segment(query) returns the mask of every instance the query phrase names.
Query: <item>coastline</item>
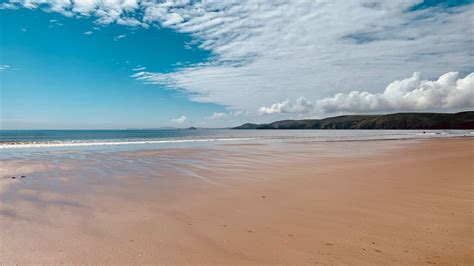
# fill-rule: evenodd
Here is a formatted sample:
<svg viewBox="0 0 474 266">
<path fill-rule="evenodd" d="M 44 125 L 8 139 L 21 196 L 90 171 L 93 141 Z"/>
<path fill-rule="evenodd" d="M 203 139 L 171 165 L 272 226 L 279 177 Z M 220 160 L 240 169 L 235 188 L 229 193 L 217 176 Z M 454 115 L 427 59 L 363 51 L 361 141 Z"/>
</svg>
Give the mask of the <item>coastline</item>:
<svg viewBox="0 0 474 266">
<path fill-rule="evenodd" d="M 472 226 L 474 139 L 468 138 L 307 143 L 223 144 L 208 148 L 203 147 L 174 149 L 123 151 L 109 154 L 91 153 L 83 160 L 58 154 L 41 160 L 23 161 L 29 171 L 26 180 L 1 179 L 0 184 L 8 183 L 0 192 L 0 260 L 7 264 L 22 263 L 164 263 L 176 264 L 217 263 L 259 264 L 274 263 L 371 264 L 472 264 L 474 240 Z M 20 163 L 7 161 L 2 170 L 18 169 Z M 105 165 L 97 171 L 97 165 Z"/>
<path fill-rule="evenodd" d="M 212 143 L 227 143 L 238 144 L 244 142 L 269 142 L 280 141 L 289 142 L 294 141 L 327 142 L 383 140 L 418 139 L 465 137 L 474 137 L 474 130 L 389 130 L 377 129 L 373 130 L 355 129 L 340 130 L 336 129 L 293 129 L 261 130 L 203 129 L 201 130 L 135 130 L 131 133 L 127 130 L 29 130 L 11 131 L 9 135 L 0 129 L 0 149 L 4 152 L 19 150 L 37 149 L 39 152 L 43 149 L 53 149 L 98 148 L 103 147 L 107 149 L 121 147 L 125 148 L 135 146 L 134 150 L 167 147 L 173 147 L 177 145 L 208 145 Z"/>
</svg>

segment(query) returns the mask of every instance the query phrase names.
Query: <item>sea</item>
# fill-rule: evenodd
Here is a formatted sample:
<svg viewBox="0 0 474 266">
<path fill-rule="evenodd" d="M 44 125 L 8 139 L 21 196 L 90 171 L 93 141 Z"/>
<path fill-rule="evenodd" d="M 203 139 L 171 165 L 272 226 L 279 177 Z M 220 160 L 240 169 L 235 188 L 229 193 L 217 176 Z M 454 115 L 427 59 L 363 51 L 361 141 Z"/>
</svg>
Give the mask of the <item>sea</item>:
<svg viewBox="0 0 474 266">
<path fill-rule="evenodd" d="M 59 186 L 55 178 L 72 177 L 98 177 L 105 178 L 120 177 L 126 174 L 133 175 L 139 172 L 142 178 L 150 178 L 158 176 L 166 177 L 167 173 L 175 171 L 199 178 L 206 178 L 187 168 L 191 164 L 200 169 L 208 167 L 226 167 L 230 165 L 245 164 L 247 159 L 238 156 L 229 161 L 224 158 L 212 157 L 220 150 L 238 152 L 242 149 L 257 156 L 273 156 L 277 159 L 288 149 L 299 147 L 304 151 L 302 144 L 313 152 L 320 152 L 330 156 L 355 156 L 373 152 L 372 145 L 356 145 L 357 141 L 374 141 L 397 140 L 404 143 L 409 143 L 418 139 L 462 137 L 474 137 L 474 130 L 253 130 L 207 129 L 188 130 L 182 129 L 162 129 L 158 130 L 0 130 L 0 178 L 21 175 L 29 176 L 27 182 L 39 182 L 49 180 L 51 186 Z M 158 150 L 163 150 L 163 156 L 152 156 L 138 157 L 131 155 L 149 151 L 153 153 Z M 393 141 L 386 141 L 386 145 L 374 145 L 382 149 L 393 147 L 398 144 Z M 174 150 L 181 150 L 182 154 L 175 156 Z M 287 143 L 297 144 L 288 147 Z M 200 155 L 195 157 L 198 149 Z"/>
<path fill-rule="evenodd" d="M 135 149 L 185 146 L 208 145 L 214 143 L 239 143 L 262 142 L 289 142 L 300 141 L 317 142 L 374 140 L 415 139 L 474 136 L 474 130 L 244 130 L 222 129 L 165 129 L 149 130 L 144 130 L 0 130 L 0 151 L 30 149 L 59 149 L 63 148 L 94 149 Z"/>
</svg>

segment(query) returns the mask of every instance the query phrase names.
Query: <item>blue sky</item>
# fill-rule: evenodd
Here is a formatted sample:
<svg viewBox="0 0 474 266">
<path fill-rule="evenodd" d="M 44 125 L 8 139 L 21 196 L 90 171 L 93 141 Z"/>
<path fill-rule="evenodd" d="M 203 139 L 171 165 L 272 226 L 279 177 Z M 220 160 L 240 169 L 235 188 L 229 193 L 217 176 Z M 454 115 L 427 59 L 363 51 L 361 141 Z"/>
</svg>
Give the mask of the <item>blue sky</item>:
<svg viewBox="0 0 474 266">
<path fill-rule="evenodd" d="M 363 113 L 407 111 L 456 111 L 474 109 L 473 40 L 472 18 L 474 8 L 472 1 L 363 1 L 355 3 L 342 1 L 293 1 L 269 2 L 225 1 L 209 2 L 124 0 L 96 1 L 11 0 L 3 2 L 0 12 L 1 39 L 0 43 L 1 129 L 86 128 L 151 128 L 167 126 L 185 127 L 190 126 L 216 127 L 237 125 L 244 122 L 263 122 L 289 118 L 323 117 L 345 113 Z"/>
<path fill-rule="evenodd" d="M 2 71 L 2 118 L 6 128 L 111 128 L 136 127 L 173 126 L 171 119 L 185 114 L 189 120 L 201 121 L 202 117 L 224 109 L 217 105 L 192 102 L 182 93 L 137 81 L 129 77 L 135 69 L 145 65 L 151 71 L 169 72 L 179 63 L 195 63 L 206 59 L 210 53 L 197 49 L 185 49 L 184 44 L 190 41 L 190 37 L 167 29 L 141 28 L 130 29 L 114 24 L 102 27 L 98 30 L 91 29 L 94 25 L 91 19 L 72 19 L 57 14 L 30 10 L 1 10 L 2 34 L 1 44 L 2 54 L 2 63 L 12 65 L 8 71 Z M 121 35 L 127 36 L 118 40 L 113 39 Z M 94 31 L 89 36 L 83 33 L 88 31 Z"/>
</svg>

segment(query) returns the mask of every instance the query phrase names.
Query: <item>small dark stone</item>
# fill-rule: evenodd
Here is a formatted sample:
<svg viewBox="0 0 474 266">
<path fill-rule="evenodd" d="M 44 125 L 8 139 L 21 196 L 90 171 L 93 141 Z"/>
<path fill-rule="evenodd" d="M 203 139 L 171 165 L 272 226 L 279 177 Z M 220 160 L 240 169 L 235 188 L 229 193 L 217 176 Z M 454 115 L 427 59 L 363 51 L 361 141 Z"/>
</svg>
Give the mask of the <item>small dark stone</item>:
<svg viewBox="0 0 474 266">
<path fill-rule="evenodd" d="M 21 178 L 25 178 L 27 176 L 22 175 Z"/>
<path fill-rule="evenodd" d="M 266 198 L 266 196 L 262 196 L 262 198 Z"/>
<path fill-rule="evenodd" d="M 13 179 L 16 179 L 16 177 L 14 176 L 10 177 Z"/>
<path fill-rule="evenodd" d="M 254 231 L 250 230 L 248 230 L 248 233 L 254 233 Z"/>
<path fill-rule="evenodd" d="M 292 234 L 288 234 L 289 237 L 294 237 L 294 235 Z"/>
</svg>

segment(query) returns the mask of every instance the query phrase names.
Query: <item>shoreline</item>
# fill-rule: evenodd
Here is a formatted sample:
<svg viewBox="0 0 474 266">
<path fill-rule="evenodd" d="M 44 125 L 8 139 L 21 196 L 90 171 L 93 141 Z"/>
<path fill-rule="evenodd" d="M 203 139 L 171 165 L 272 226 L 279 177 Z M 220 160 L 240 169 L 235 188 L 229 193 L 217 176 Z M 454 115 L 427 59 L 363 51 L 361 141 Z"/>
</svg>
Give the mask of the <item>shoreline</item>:
<svg viewBox="0 0 474 266">
<path fill-rule="evenodd" d="M 220 145 L 207 149 L 203 147 L 161 150 L 123 151 L 110 154 L 91 154 L 79 161 L 61 157 L 28 162 L 32 170 L 25 181 L 0 180 L 11 184 L 0 192 L 0 230 L 0 260 L 9 263 L 175 263 L 183 264 L 212 263 L 264 264 L 268 263 L 379 264 L 473 264 L 473 240 L 472 223 L 474 139 L 468 137 L 399 141 L 371 142 L 269 143 L 262 145 Z M 96 163 L 104 166 L 97 172 Z"/>
<path fill-rule="evenodd" d="M 236 144 L 242 142 L 246 143 L 253 142 L 261 142 L 278 141 L 283 141 L 290 142 L 292 136 L 284 136 L 268 137 L 256 136 L 254 137 L 244 137 L 200 138 L 191 138 L 175 139 L 171 138 L 142 140 L 143 139 L 129 140 L 112 139 L 96 140 L 71 140 L 31 141 L 0 141 L 0 150 L 21 150 L 45 148 L 73 148 L 102 147 L 106 146 L 113 147 L 135 145 L 147 148 L 144 145 L 152 146 L 157 149 L 161 145 L 185 144 L 214 143 L 218 143 L 222 142 Z M 444 130 L 431 130 L 434 132 L 428 132 L 420 130 L 400 130 L 400 132 L 405 132 L 409 131 L 413 132 L 420 131 L 417 135 L 383 136 L 373 136 L 370 138 L 335 139 L 315 137 L 305 137 L 295 141 L 302 141 L 310 143 L 315 142 L 339 142 L 362 141 L 376 141 L 399 140 L 418 140 L 435 139 L 458 138 L 474 138 L 474 131 L 470 130 L 459 130 L 442 132 Z M 361 129 L 342 130 L 338 129 L 334 129 L 334 131 L 361 131 Z M 286 131 L 316 131 L 311 129 L 294 130 L 291 129 Z M 385 131 L 383 130 L 368 130 L 371 131 Z M 322 131 L 329 131 L 333 129 L 326 129 Z M 397 130 L 389 130 L 393 132 L 397 132 Z M 281 132 L 286 130 L 277 130 Z"/>
</svg>

